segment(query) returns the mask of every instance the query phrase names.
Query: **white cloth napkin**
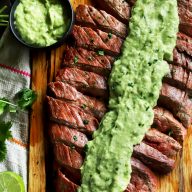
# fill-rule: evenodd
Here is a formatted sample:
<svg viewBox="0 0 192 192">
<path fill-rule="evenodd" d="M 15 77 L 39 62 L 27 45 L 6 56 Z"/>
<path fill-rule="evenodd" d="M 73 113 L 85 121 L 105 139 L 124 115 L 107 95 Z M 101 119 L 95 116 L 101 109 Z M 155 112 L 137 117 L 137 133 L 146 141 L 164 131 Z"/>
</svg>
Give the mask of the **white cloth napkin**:
<svg viewBox="0 0 192 192">
<path fill-rule="evenodd" d="M 29 61 L 29 49 L 20 44 L 13 36 L 7 28 L 4 34 L 0 41 L 0 97 L 6 97 L 4 98 L 12 99 L 17 92 L 26 87 L 30 88 L 31 72 Z M 29 115 L 27 111 L 25 112 L 21 112 L 12 114 L 6 116 L 4 120 L 13 122 L 13 125 L 11 129 L 13 138 L 6 142 L 8 151 L 7 156 L 4 162 L 0 163 L 0 172 L 5 171 L 12 171 L 19 174 L 23 179 L 27 190 L 27 183 L 28 161 L 28 156 L 29 134 Z"/>
</svg>

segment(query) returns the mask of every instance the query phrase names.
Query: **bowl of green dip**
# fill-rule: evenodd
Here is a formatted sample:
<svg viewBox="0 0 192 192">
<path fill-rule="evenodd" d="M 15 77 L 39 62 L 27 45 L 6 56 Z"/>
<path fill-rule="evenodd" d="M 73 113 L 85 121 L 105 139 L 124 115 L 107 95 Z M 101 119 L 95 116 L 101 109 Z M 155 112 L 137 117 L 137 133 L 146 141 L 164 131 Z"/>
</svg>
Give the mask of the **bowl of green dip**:
<svg viewBox="0 0 192 192">
<path fill-rule="evenodd" d="M 41 48 L 56 47 L 62 44 L 71 31 L 74 19 L 74 13 L 71 5 L 69 0 L 16 0 L 13 5 L 11 9 L 10 16 L 10 27 L 12 32 L 19 42 L 20 42 L 28 47 L 33 48 Z"/>
</svg>

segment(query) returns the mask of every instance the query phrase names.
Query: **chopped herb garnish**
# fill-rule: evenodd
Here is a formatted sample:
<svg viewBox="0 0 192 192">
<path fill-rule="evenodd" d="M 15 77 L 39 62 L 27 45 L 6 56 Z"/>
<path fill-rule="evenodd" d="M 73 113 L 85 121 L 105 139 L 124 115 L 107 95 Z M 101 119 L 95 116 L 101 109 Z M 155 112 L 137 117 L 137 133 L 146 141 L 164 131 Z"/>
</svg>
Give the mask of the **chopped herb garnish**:
<svg viewBox="0 0 192 192">
<path fill-rule="evenodd" d="M 77 141 L 78 139 L 76 135 L 74 136 L 73 137 L 74 141 Z"/>
<path fill-rule="evenodd" d="M 90 55 L 88 58 L 89 61 L 92 61 L 93 59 L 92 55 L 91 57 Z"/>
<path fill-rule="evenodd" d="M 104 51 L 100 50 L 96 52 L 98 53 L 98 55 L 102 56 L 106 55 L 104 53 Z"/>
<path fill-rule="evenodd" d="M 90 122 L 88 120 L 83 120 L 84 125 L 86 125 Z"/>
<path fill-rule="evenodd" d="M 81 108 L 84 109 L 86 109 L 87 105 L 86 104 L 82 104 Z"/>
<path fill-rule="evenodd" d="M 74 58 L 74 63 L 76 64 L 77 63 L 79 58 L 76 56 Z"/>
<path fill-rule="evenodd" d="M 173 133 L 173 131 L 171 130 L 169 130 L 168 134 L 170 137 Z"/>
<path fill-rule="evenodd" d="M 92 43 L 94 43 L 94 39 L 91 38 L 90 41 Z"/>
<path fill-rule="evenodd" d="M 108 33 L 108 38 L 111 39 L 112 37 L 112 33 Z"/>
</svg>

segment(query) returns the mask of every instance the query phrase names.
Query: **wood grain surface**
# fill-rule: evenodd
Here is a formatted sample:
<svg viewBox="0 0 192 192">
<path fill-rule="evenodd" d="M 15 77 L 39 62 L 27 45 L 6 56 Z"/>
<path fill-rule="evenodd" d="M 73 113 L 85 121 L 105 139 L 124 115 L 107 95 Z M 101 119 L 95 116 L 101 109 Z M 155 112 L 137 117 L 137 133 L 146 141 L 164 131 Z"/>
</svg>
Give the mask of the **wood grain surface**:
<svg viewBox="0 0 192 192">
<path fill-rule="evenodd" d="M 47 83 L 53 81 L 56 73 L 60 67 L 61 61 L 65 47 L 64 45 L 56 49 L 47 51 L 34 51 L 31 53 L 32 63 L 32 89 L 37 91 L 38 96 L 37 100 L 33 106 L 33 111 L 31 115 L 30 141 L 29 164 L 29 173 L 28 192 L 46 192 L 46 183 L 45 160 L 45 155 L 46 143 L 45 134 L 47 131 L 46 122 L 48 121 L 48 117 L 46 117 L 44 110 L 44 102 L 46 93 Z M 159 177 L 159 192 L 192 192 L 192 132 L 192 128 L 188 130 L 188 134 L 183 145 L 183 150 L 177 157 L 177 161 L 176 166 L 173 172 L 167 176 Z M 80 4 L 91 4 L 90 0 L 71 0 L 74 9 Z"/>
</svg>

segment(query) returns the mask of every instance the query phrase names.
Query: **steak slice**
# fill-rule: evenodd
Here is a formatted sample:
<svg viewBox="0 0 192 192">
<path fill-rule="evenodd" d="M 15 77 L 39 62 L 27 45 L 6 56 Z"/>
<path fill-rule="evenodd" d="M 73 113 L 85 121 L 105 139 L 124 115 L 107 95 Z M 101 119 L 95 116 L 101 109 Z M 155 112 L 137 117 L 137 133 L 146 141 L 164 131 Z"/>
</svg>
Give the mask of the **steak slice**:
<svg viewBox="0 0 192 192">
<path fill-rule="evenodd" d="M 74 149 L 75 148 L 69 147 L 61 143 L 55 143 L 54 146 L 54 156 L 57 163 L 61 166 L 65 168 L 66 167 L 69 171 L 70 169 L 72 173 L 80 176 L 80 169 L 83 163 L 84 159 L 81 154 Z"/>
<path fill-rule="evenodd" d="M 175 117 L 176 117 L 181 121 L 184 126 L 184 127 L 188 128 L 191 125 L 192 121 L 192 102 L 189 98 L 186 92 L 171 86 L 165 83 L 164 82 L 160 92 L 160 96 L 158 102 L 161 106 L 163 106 L 171 111 Z"/>
<path fill-rule="evenodd" d="M 108 93 L 107 82 L 106 78 L 97 74 L 90 72 L 83 71 L 76 68 L 66 68 L 59 70 L 59 71 L 56 77 L 56 81 L 60 81 L 65 82 L 71 85 L 77 89 L 79 91 L 85 93 L 87 93 L 93 96 L 104 97 L 104 98 L 108 96 Z"/>
<path fill-rule="evenodd" d="M 96 1 L 101 8 L 101 9 L 105 10 L 119 20 L 126 24 L 128 24 L 129 19 L 131 14 L 131 8 L 129 4 L 124 0 L 106 0 L 100 1 L 102 0 L 98 0 Z"/>
<path fill-rule="evenodd" d="M 91 115 L 86 113 L 79 107 L 75 106 L 63 101 L 52 98 L 47 96 L 48 107 L 49 115 L 50 119 L 55 122 L 66 125 L 66 126 L 74 128 L 82 132 L 84 132 L 88 134 L 92 134 L 98 127 L 99 124 L 96 118 L 95 118 Z"/>
<path fill-rule="evenodd" d="M 79 25 L 86 27 L 90 27 L 94 29 L 95 30 L 98 28 L 105 32 L 109 33 L 109 39 L 111 35 L 111 33 L 122 38 L 125 38 L 127 35 L 127 26 L 121 22 L 111 15 L 102 10 L 98 10 L 93 7 L 94 6 L 83 5 L 79 5 L 76 9 L 76 23 Z"/>
<path fill-rule="evenodd" d="M 55 186 L 56 192 L 77 192 L 77 190 L 79 186 L 74 183 L 71 181 L 63 174 L 62 173 L 59 169 L 57 172 L 56 182 L 55 180 Z"/>
<path fill-rule="evenodd" d="M 161 132 L 170 134 L 174 139 L 181 143 L 183 142 L 187 132 L 185 128 L 184 128 L 182 124 L 173 117 L 172 113 L 171 113 L 167 110 L 161 107 L 158 107 L 158 106 L 154 108 L 154 121 L 153 123 L 156 128 Z"/>
<path fill-rule="evenodd" d="M 179 52 L 176 47 L 173 52 L 173 64 L 178 65 L 182 67 L 188 71 L 190 71 L 191 73 L 192 69 L 192 57 L 187 54 L 184 52 Z"/>
<path fill-rule="evenodd" d="M 156 149 L 155 149 L 148 145 L 142 142 L 138 145 L 137 145 L 134 147 L 133 156 L 141 161 L 153 170 L 159 172 L 157 173 L 166 174 L 170 172 L 174 169 L 174 165 L 175 161 L 174 160 L 169 158 Z"/>
<path fill-rule="evenodd" d="M 132 158 L 131 161 L 132 169 L 131 180 L 125 192 L 152 192 L 156 191 L 158 185 L 157 178 L 153 172 L 140 161 L 138 159 Z"/>
<path fill-rule="evenodd" d="M 178 9 L 180 22 L 179 27 L 179 31 L 180 31 L 190 36 L 192 36 L 192 17 L 191 8 L 192 6 L 190 1 L 188 0 L 179 0 L 178 6 L 179 5 Z"/>
<path fill-rule="evenodd" d="M 176 46 L 177 48 L 180 52 L 185 52 L 189 55 L 192 56 L 192 38 L 182 33 L 178 33 L 177 38 Z"/>
<path fill-rule="evenodd" d="M 82 70 L 87 71 L 93 72 L 103 76 L 108 76 L 110 73 L 111 69 L 111 65 L 114 61 L 114 58 L 109 56 L 103 55 L 99 55 L 98 53 L 81 48 L 67 47 L 64 57 L 63 66 L 68 67 L 76 67 Z"/>
<path fill-rule="evenodd" d="M 74 129 L 68 128 L 67 126 L 61 125 L 55 123 L 51 123 L 50 126 L 49 134 L 51 139 L 52 143 L 59 142 L 61 142 L 70 147 L 75 147 L 75 149 L 81 152 L 87 143 L 88 141 L 88 139 L 86 135 Z"/>
<path fill-rule="evenodd" d="M 71 102 L 80 107 L 85 111 L 92 114 L 100 120 L 103 117 L 107 110 L 104 102 L 93 97 L 90 97 L 83 94 L 70 85 L 66 83 L 61 82 L 57 81 L 59 82 L 53 82 L 49 83 L 48 88 L 49 93 L 54 97 L 60 99 L 65 100 L 69 102 Z"/>
<path fill-rule="evenodd" d="M 192 73 L 188 71 L 180 66 L 169 64 L 170 72 L 170 73 L 165 76 L 163 80 L 164 82 L 181 89 L 185 91 L 188 91 L 190 95 L 191 93 L 192 95 Z"/>
<path fill-rule="evenodd" d="M 106 33 L 98 29 L 94 31 L 93 29 L 85 27 L 81 27 L 76 25 L 73 28 L 72 32 L 71 34 L 76 46 L 84 48 L 91 50 L 98 51 L 99 56 L 104 54 L 104 52 L 110 55 L 114 56 L 118 56 L 121 50 L 121 46 L 123 42 L 123 40 L 115 35 L 112 35 L 110 39 L 108 33 Z"/>
<path fill-rule="evenodd" d="M 165 134 L 160 132 L 156 129 L 151 128 L 145 135 L 145 137 L 143 142 L 148 145 L 156 149 L 161 152 L 165 155 L 169 157 L 176 155 L 178 151 L 180 151 L 182 147 L 181 146 L 178 142 L 169 136 L 165 135 Z"/>
</svg>

